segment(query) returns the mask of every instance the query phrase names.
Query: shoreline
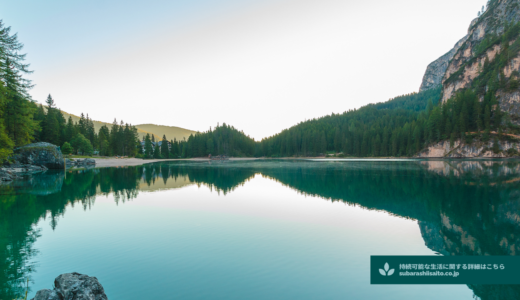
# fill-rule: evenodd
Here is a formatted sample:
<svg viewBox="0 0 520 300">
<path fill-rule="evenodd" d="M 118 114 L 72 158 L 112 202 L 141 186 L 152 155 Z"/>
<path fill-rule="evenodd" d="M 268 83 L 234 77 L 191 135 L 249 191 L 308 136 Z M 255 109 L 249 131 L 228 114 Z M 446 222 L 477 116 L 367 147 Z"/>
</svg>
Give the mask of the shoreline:
<svg viewBox="0 0 520 300">
<path fill-rule="evenodd" d="M 489 159 L 496 160 L 520 159 L 520 157 L 492 158 L 482 157 L 453 158 L 439 157 L 385 157 L 377 158 L 355 157 L 342 158 L 336 157 L 286 157 L 282 158 L 229 158 L 229 161 L 249 161 L 269 159 L 277 160 L 328 160 L 332 161 L 345 160 L 378 160 L 382 161 L 389 160 L 387 161 L 396 160 L 491 160 Z M 137 166 L 146 164 L 159 162 L 178 161 L 205 162 L 213 161 L 207 158 L 172 159 L 151 159 L 129 158 L 93 158 L 96 162 L 95 168 L 114 167 Z"/>
<path fill-rule="evenodd" d="M 178 159 L 151 159 L 129 158 L 93 158 L 96 162 L 95 168 L 110 167 L 138 166 L 146 164 L 158 162 L 177 161 L 199 161 L 197 162 L 212 161 L 207 158 L 200 158 Z M 229 161 L 242 161 L 257 160 L 261 158 L 230 158 Z"/>
</svg>

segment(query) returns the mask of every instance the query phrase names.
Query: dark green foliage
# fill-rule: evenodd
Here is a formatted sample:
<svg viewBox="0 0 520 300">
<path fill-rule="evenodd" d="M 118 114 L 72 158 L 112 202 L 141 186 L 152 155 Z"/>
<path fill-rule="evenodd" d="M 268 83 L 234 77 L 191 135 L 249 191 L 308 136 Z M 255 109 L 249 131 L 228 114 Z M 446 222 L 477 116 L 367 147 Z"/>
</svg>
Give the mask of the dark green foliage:
<svg viewBox="0 0 520 300">
<path fill-rule="evenodd" d="M 73 149 L 70 143 L 66 142 L 65 142 L 61 148 L 61 150 L 63 154 L 67 154 L 67 155 L 72 153 L 73 151 Z"/>
<path fill-rule="evenodd" d="M 159 144 L 160 143 L 155 143 L 155 145 L 153 151 L 153 158 L 159 159 L 162 158 L 161 155 L 161 150 Z"/>
<path fill-rule="evenodd" d="M 78 124 L 74 124 L 71 118 L 67 121 L 60 110 L 56 106 L 53 98 L 49 95 L 46 101 L 46 107 L 36 105 L 30 98 L 28 91 L 32 86 L 31 82 L 22 76 L 32 72 L 28 70 L 29 65 L 24 63 L 25 54 L 19 54 L 23 46 L 17 39 L 17 34 L 10 34 L 10 27 L 5 27 L 0 19 L 0 162 L 6 159 L 12 152 L 13 147 L 26 145 L 34 140 L 47 142 L 57 145 L 64 145 L 64 143 L 75 143 L 82 146 L 82 150 L 74 149 L 92 154 L 94 148 L 98 149 L 102 155 L 123 155 L 134 156 L 137 152 L 137 129 L 130 125 L 122 123 L 110 132 L 107 127 L 101 128 L 99 136 L 95 131 L 93 122 L 89 117 L 82 114 Z M 89 148 L 84 140 L 88 141 Z"/>
<path fill-rule="evenodd" d="M 440 98 L 441 87 L 431 90 L 400 96 L 383 103 L 368 105 L 359 109 L 323 117 L 303 122 L 274 136 L 262 140 L 257 146 L 255 155 L 271 157 L 288 156 L 315 156 L 323 154 L 327 151 L 340 152 L 345 156 L 409 156 L 418 152 L 428 143 L 440 140 L 444 131 L 442 113 L 436 106 Z"/>
<path fill-rule="evenodd" d="M 170 141 L 171 144 L 169 156 L 171 158 L 179 158 L 180 155 L 179 144 L 176 139 Z"/>
<path fill-rule="evenodd" d="M 225 122 L 222 126 L 218 126 L 205 132 L 195 134 L 190 136 L 187 141 L 182 141 L 179 146 L 183 149 L 181 153 L 181 157 L 205 157 L 211 154 L 212 156 L 221 155 L 240 157 L 250 157 L 255 155 L 256 144 L 254 140 L 232 126 L 226 125 Z"/>
<path fill-rule="evenodd" d="M 25 54 L 19 54 L 23 47 L 17 38 L 17 34 L 10 34 L 10 27 L 5 27 L 0 19 L 0 122 L 2 123 L 0 136 L 2 140 L 0 142 L 4 148 L 1 149 L 0 160 L 6 157 L 5 153 L 11 153 L 13 146 L 21 146 L 33 141 L 35 131 L 38 129 L 38 124 L 33 120 L 33 116 L 36 111 L 36 106 L 30 99 L 28 91 L 32 86 L 30 81 L 22 76 L 32 72 L 28 70 L 29 65 L 24 63 L 25 58 Z"/>
<path fill-rule="evenodd" d="M 162 158 L 166 159 L 169 158 L 169 153 L 170 153 L 169 149 L 168 140 L 167 140 L 165 135 L 163 135 L 163 138 L 161 142 L 161 150 Z"/>
<path fill-rule="evenodd" d="M 92 145 L 89 140 L 80 133 L 79 133 L 72 139 L 71 144 L 72 146 L 76 152 L 76 154 L 92 155 L 93 151 L 93 149 Z"/>
<path fill-rule="evenodd" d="M 145 138 L 144 149 L 144 153 L 146 158 L 152 158 L 153 156 L 153 145 L 150 136 L 150 134 L 147 134 Z"/>
<path fill-rule="evenodd" d="M 99 154 L 103 156 L 111 155 L 111 147 L 109 142 L 110 140 L 110 132 L 107 126 L 103 125 L 100 129 L 98 135 L 98 143 L 97 145 L 99 150 Z"/>
<path fill-rule="evenodd" d="M 407 95 L 399 96 L 382 103 L 374 104 L 372 105 L 377 109 L 395 109 L 397 108 L 415 111 L 419 112 L 425 110 L 428 100 L 432 100 L 433 105 L 435 105 L 439 102 L 441 95 L 442 88 L 440 85 L 439 87 L 417 93 L 412 93 Z"/>
</svg>

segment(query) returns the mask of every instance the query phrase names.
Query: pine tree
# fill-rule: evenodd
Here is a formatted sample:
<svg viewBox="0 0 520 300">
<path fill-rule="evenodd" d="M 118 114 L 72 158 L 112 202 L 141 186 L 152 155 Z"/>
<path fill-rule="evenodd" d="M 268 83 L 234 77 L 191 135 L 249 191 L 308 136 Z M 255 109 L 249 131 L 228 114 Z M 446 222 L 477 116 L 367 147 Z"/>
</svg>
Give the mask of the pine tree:
<svg viewBox="0 0 520 300">
<path fill-rule="evenodd" d="M 490 129 L 491 127 L 491 110 L 489 104 L 485 106 L 485 118 L 484 116 L 485 127 L 486 129 Z"/>
<path fill-rule="evenodd" d="M 499 104 L 496 104 L 496 107 L 494 112 L 493 115 L 494 126 L 497 130 L 501 128 L 502 120 L 502 115 L 503 115 L 501 111 L 500 106 Z"/>
<path fill-rule="evenodd" d="M 374 140 L 373 151 L 373 156 L 380 156 L 380 151 L 381 139 L 379 134 L 378 133 Z"/>
<path fill-rule="evenodd" d="M 167 140 L 165 135 L 163 135 L 163 137 L 161 147 L 162 158 L 166 159 L 169 158 L 169 153 L 170 153 L 169 149 L 168 140 Z"/>
<path fill-rule="evenodd" d="M 466 119 L 463 112 L 461 112 L 459 119 L 459 124 L 460 134 L 461 142 L 464 139 L 466 130 Z"/>
<path fill-rule="evenodd" d="M 12 154 L 12 150 L 14 145 L 13 141 L 10 139 L 4 127 L 3 120 L 0 119 L 0 162 L 5 160 L 8 156 Z"/>
<path fill-rule="evenodd" d="M 146 158 L 152 158 L 153 156 L 153 147 L 152 142 L 150 136 L 151 135 L 147 133 L 146 137 L 145 138 L 145 144 L 144 146 L 145 150 L 145 154 Z"/>
<path fill-rule="evenodd" d="M 120 144 L 121 144 L 120 140 L 119 131 L 120 133 L 119 126 L 116 119 L 114 119 L 110 133 L 109 142 L 111 155 L 120 155 L 122 154 L 120 150 L 121 150 Z"/>
<path fill-rule="evenodd" d="M 49 94 L 46 100 L 47 108 L 47 113 L 43 122 L 42 131 L 43 141 L 45 141 L 55 145 L 60 145 L 60 138 L 61 140 L 60 131 L 60 126 L 57 117 L 57 111 L 55 103 L 50 94 Z"/>
<path fill-rule="evenodd" d="M 65 130 L 64 139 L 67 141 L 71 141 L 73 136 L 75 135 L 75 128 L 74 123 L 71 117 L 69 116 Z"/>
<path fill-rule="evenodd" d="M 451 122 L 449 118 L 448 117 L 446 122 L 445 129 L 445 136 L 447 137 L 451 137 L 452 129 L 452 127 Z"/>
<path fill-rule="evenodd" d="M 206 147 L 208 153 L 206 154 L 213 154 L 214 152 L 214 143 L 212 138 L 209 138 L 206 143 L 207 144 Z"/>
<path fill-rule="evenodd" d="M 56 107 L 55 103 L 51 95 L 49 94 L 45 102 L 46 102 L 48 110 L 55 109 Z"/>
<path fill-rule="evenodd" d="M 54 110 L 48 110 L 48 112 L 46 116 L 44 128 L 44 139 L 45 141 L 55 145 L 58 145 L 60 140 L 60 130 L 58 121 L 55 114 Z"/>
<path fill-rule="evenodd" d="M 45 111 L 42 104 L 41 104 L 39 105 L 38 105 L 34 115 L 33 118 L 35 122 L 39 125 L 39 129 L 36 131 L 34 136 L 36 141 L 43 141 L 43 136 L 42 127 L 45 121 L 46 116 Z"/>
<path fill-rule="evenodd" d="M 419 152 L 421 149 L 420 143 L 421 139 L 421 130 L 419 125 L 418 124 L 415 128 L 413 133 L 414 149 L 415 152 Z"/>
</svg>

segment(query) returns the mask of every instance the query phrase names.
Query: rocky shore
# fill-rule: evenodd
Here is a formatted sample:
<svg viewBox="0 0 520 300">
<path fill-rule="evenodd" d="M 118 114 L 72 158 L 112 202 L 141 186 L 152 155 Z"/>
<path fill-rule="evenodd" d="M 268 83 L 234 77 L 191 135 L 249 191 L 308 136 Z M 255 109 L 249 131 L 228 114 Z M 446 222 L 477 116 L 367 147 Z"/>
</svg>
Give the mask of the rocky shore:
<svg viewBox="0 0 520 300">
<path fill-rule="evenodd" d="M 450 141 L 443 141 L 430 146 L 426 149 L 418 154 L 416 157 L 421 158 L 504 158 L 517 157 L 520 152 L 520 145 L 518 142 L 500 141 L 495 150 L 498 150 L 493 152 L 494 145 L 494 141 L 484 142 L 476 142 L 469 144 L 461 143 L 461 141 L 457 140 L 451 146 Z"/>
<path fill-rule="evenodd" d="M 54 281 L 54 290 L 44 289 L 37 292 L 35 297 L 31 300 L 108 300 L 103 287 L 99 282 L 96 277 L 92 277 L 74 272 L 75 273 L 68 273 L 60 275 Z"/>
<path fill-rule="evenodd" d="M 67 167 L 91 166 L 96 164 L 96 160 L 92 159 L 79 159 L 75 160 L 69 159 L 65 159 L 59 147 L 50 143 L 40 142 L 23 146 L 15 149 L 14 153 L 2 167 L 0 167 L 0 183 L 5 182 L 9 182 L 14 180 L 21 179 L 25 176 L 47 171 L 49 169 L 63 170 Z"/>
</svg>

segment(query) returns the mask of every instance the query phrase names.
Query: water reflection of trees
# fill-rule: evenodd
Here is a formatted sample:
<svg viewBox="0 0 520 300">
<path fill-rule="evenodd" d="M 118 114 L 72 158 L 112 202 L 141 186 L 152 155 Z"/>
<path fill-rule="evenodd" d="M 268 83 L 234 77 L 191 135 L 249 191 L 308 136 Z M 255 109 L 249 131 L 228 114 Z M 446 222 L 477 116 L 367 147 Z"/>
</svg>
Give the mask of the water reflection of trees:
<svg viewBox="0 0 520 300">
<path fill-rule="evenodd" d="M 211 186 L 226 192 L 232 190 L 257 173 L 274 180 L 302 194 L 316 196 L 332 201 L 339 201 L 369 209 L 385 211 L 396 216 L 418 220 L 421 232 L 427 246 L 437 252 L 447 255 L 520 255 L 520 164 L 516 161 L 473 161 L 451 160 L 453 161 L 373 162 L 338 162 L 334 163 L 312 162 L 271 161 L 243 162 L 220 164 L 180 164 L 161 166 L 169 171 L 161 174 L 177 174 L 189 177 L 191 182 Z M 520 299 L 520 287 L 515 285 L 468 285 L 480 299 Z"/>
<path fill-rule="evenodd" d="M 426 245 L 433 250 L 446 255 L 520 255 L 520 193 L 517 180 L 520 176 L 520 164 L 510 161 L 451 161 L 393 162 L 339 162 L 335 163 L 276 161 L 253 161 L 255 162 L 200 163 L 167 162 L 135 167 L 69 171 L 65 174 L 48 172 L 45 176 L 32 178 L 33 189 L 21 186 L 0 186 L 0 244 L 1 268 L 6 271 L 0 275 L 1 288 L 0 299 L 13 299 L 21 290 L 21 284 L 35 268 L 31 263 L 36 251 L 32 245 L 39 235 L 35 225 L 43 217 L 55 228 L 68 205 L 82 205 L 85 210 L 94 204 L 96 195 L 113 194 L 116 202 L 123 202 L 136 197 L 140 187 L 146 186 L 149 191 L 176 181 L 181 178 L 184 183 L 208 186 L 213 191 L 226 194 L 241 186 L 257 174 L 270 178 L 300 193 L 371 209 L 385 211 L 396 216 L 418 220 Z M 511 299 L 520 298 L 520 292 L 517 286 L 495 286 L 469 285 L 476 295 L 484 299 Z"/>
<path fill-rule="evenodd" d="M 38 251 L 32 246 L 39 236 L 39 231 L 36 226 L 40 219 L 49 220 L 50 226 L 54 229 L 58 224 L 59 217 L 63 215 L 68 205 L 82 205 L 85 210 L 94 205 L 95 195 L 114 193 L 116 200 L 133 198 L 137 195 L 138 171 L 134 168 L 124 168 L 118 169 L 112 168 L 110 169 L 76 170 L 65 173 L 48 171 L 44 174 L 33 177 L 27 181 L 13 182 L 12 184 L 0 186 L 0 267 L 3 271 L 0 275 L 0 299 L 13 299 L 24 293 L 24 284 L 27 278 L 30 278 L 35 266 L 33 258 Z M 32 190 L 27 184 L 34 184 Z"/>
</svg>

